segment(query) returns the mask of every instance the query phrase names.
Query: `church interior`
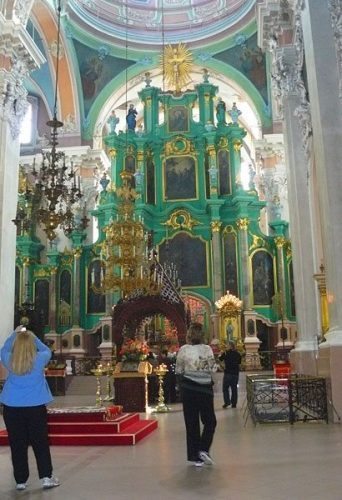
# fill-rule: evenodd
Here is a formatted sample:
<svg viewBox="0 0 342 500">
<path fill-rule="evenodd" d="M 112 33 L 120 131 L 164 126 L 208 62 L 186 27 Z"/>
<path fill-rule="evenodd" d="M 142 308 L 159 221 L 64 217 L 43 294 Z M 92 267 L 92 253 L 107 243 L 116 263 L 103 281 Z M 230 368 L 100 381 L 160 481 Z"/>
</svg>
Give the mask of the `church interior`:
<svg viewBox="0 0 342 500">
<path fill-rule="evenodd" d="M 224 465 L 235 468 L 236 482 L 229 497 L 220 470 L 195 488 L 197 477 L 179 477 L 177 488 L 169 475 L 158 491 L 160 498 L 170 498 L 174 487 L 182 498 L 201 498 L 205 492 L 218 499 L 290 498 L 282 488 L 266 490 L 266 475 L 259 485 L 257 457 L 247 458 L 249 447 L 263 447 L 262 439 L 277 440 L 286 453 L 285 473 L 294 473 L 291 458 L 311 436 L 311 453 L 329 455 L 328 441 L 339 443 L 338 425 L 342 414 L 342 307 L 342 220 L 341 215 L 342 155 L 342 8 L 340 0 L 1 0 L 0 5 L 0 283 L 2 310 L 1 345 L 17 325 L 26 324 L 51 348 L 53 355 L 49 368 L 57 405 L 86 405 L 99 395 L 99 385 L 90 384 L 87 398 L 67 391 L 71 378 L 97 380 L 114 370 L 116 403 L 126 402 L 129 411 L 145 412 L 149 403 L 165 404 L 159 391 L 163 374 L 151 377 L 149 391 L 129 385 L 126 375 L 147 359 L 155 372 L 159 362 L 173 363 L 191 322 L 202 323 L 215 356 L 232 340 L 243 357 L 238 414 L 221 412 L 220 379 L 215 394 L 219 416 L 220 435 L 230 434 L 230 451 L 253 470 L 249 475 L 259 492 L 244 488 L 239 495 L 238 485 L 248 473 L 224 456 L 224 443 L 217 444 L 217 454 Z M 295 443 L 289 425 L 281 436 L 279 427 L 244 424 L 243 401 L 249 397 L 244 384 L 250 373 L 271 372 L 278 365 L 299 376 L 325 380 L 328 426 L 323 430 L 316 424 Z M 140 453 L 139 466 L 150 470 L 149 453 L 163 455 L 163 444 L 170 448 L 170 459 L 176 461 L 181 438 L 166 437 L 168 425 L 182 428 L 177 390 L 167 395 L 174 410 L 158 416 L 158 429 L 138 451 L 123 451 L 128 470 L 143 483 L 144 471 L 131 470 L 130 461 Z M 334 464 L 325 462 L 326 478 L 320 485 L 300 486 L 300 476 L 293 481 L 291 498 L 323 498 L 324 485 L 333 478 Z M 269 443 L 261 455 L 268 469 L 281 476 Z M 246 451 L 239 450 L 237 435 L 247 435 Z M 128 487 L 121 485 L 121 498 L 132 498 Z M 170 464 L 167 460 L 158 466 L 163 478 Z M 148 368 L 143 368 L 139 383 L 146 383 Z M 89 449 L 84 459 L 100 461 Z M 6 449 L 0 447 L 0 462 L 5 464 Z M 108 476 L 103 497 L 110 498 Z M 77 457 L 75 467 L 78 475 L 83 461 Z M 340 499 L 336 486 L 329 498 Z M 5 369 L 0 365 L 0 381 L 5 379 Z M 148 485 L 143 499 L 154 493 Z M 311 465 L 321 472 L 322 461 Z M 54 377 L 62 369 L 63 382 Z M 101 479 L 101 466 L 97 464 L 96 475 Z M 63 464 L 62 446 L 57 461 Z M 195 490 L 187 492 L 187 479 Z"/>
</svg>

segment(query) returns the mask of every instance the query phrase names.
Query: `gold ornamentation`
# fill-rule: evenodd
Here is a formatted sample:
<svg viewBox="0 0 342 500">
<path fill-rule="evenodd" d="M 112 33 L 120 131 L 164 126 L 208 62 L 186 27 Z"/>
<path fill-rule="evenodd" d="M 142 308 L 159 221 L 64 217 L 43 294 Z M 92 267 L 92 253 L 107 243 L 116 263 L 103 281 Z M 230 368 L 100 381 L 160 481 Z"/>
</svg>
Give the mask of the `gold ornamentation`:
<svg viewBox="0 0 342 500">
<path fill-rule="evenodd" d="M 210 99 L 210 94 L 208 93 L 204 93 L 204 99 L 206 103 L 208 103 Z"/>
<path fill-rule="evenodd" d="M 229 149 L 228 148 L 228 139 L 225 137 L 220 137 L 220 139 L 218 143 L 219 148 L 226 148 L 228 152 Z"/>
<path fill-rule="evenodd" d="M 42 267 L 44 268 L 39 268 L 34 270 L 34 277 L 41 278 L 49 278 L 50 276 L 50 269 L 46 267 Z"/>
<path fill-rule="evenodd" d="M 209 156 L 214 157 L 215 157 L 216 153 L 215 146 L 213 145 L 208 145 L 207 147 L 207 151 L 209 155 Z"/>
<path fill-rule="evenodd" d="M 221 232 L 220 231 L 220 229 L 222 225 L 222 223 L 223 222 L 219 221 L 216 220 L 211 222 L 211 228 L 213 233 Z"/>
<path fill-rule="evenodd" d="M 117 152 L 115 148 L 110 148 L 108 151 L 108 153 L 111 159 L 112 159 L 116 158 Z"/>
<path fill-rule="evenodd" d="M 224 228 L 223 233 L 223 234 L 227 234 L 232 233 L 236 234 L 236 231 L 232 225 L 228 225 Z"/>
<path fill-rule="evenodd" d="M 53 266 L 50 268 L 50 272 L 51 276 L 54 275 L 56 275 L 58 270 L 58 267 L 57 266 Z"/>
<path fill-rule="evenodd" d="M 287 241 L 285 237 L 281 236 L 277 237 L 276 236 L 275 240 L 274 240 L 277 247 L 277 248 L 281 248 L 285 245 Z"/>
<path fill-rule="evenodd" d="M 166 46 L 160 60 L 166 80 L 169 85 L 173 86 L 176 94 L 181 93 L 182 88 L 190 82 L 190 73 L 193 59 L 190 51 L 184 43 L 179 43 L 178 46 L 172 46 L 170 45 Z"/>
<path fill-rule="evenodd" d="M 137 155 L 137 160 L 138 162 L 142 162 L 144 158 L 144 152 L 140 150 L 138 150 Z"/>
<path fill-rule="evenodd" d="M 257 248 L 265 247 L 265 243 L 264 239 L 258 236 L 253 234 L 252 236 L 253 240 L 252 244 L 249 249 L 250 252 L 256 249 Z"/>
<path fill-rule="evenodd" d="M 184 137 L 180 135 L 176 136 L 172 140 L 165 143 L 165 154 L 166 156 L 175 155 L 181 155 L 188 154 L 194 151 L 194 147 L 191 141 Z"/>
<path fill-rule="evenodd" d="M 152 101 L 151 97 L 149 95 L 146 99 L 146 107 L 151 107 Z"/>
<path fill-rule="evenodd" d="M 201 224 L 196 220 L 191 217 L 190 213 L 183 209 L 180 209 L 173 212 L 168 220 L 163 224 L 170 227 L 174 230 L 179 229 L 186 229 L 192 231 L 193 226 Z"/>
<path fill-rule="evenodd" d="M 222 296 L 219 300 L 215 302 L 216 307 L 221 314 L 226 317 L 230 317 L 237 316 L 241 312 L 243 305 L 243 301 L 234 295 L 230 294 L 228 290 L 226 295 Z"/>
<path fill-rule="evenodd" d="M 239 230 L 247 230 L 248 228 L 249 223 L 249 219 L 247 218 L 241 218 L 236 221 L 236 224 Z"/>
<path fill-rule="evenodd" d="M 32 262 L 32 261 L 30 257 L 23 257 L 22 260 L 23 266 L 29 266 Z"/>
<path fill-rule="evenodd" d="M 235 139 L 233 142 L 233 147 L 235 152 L 239 152 L 241 149 L 242 145 L 242 141 L 239 139 Z"/>
<path fill-rule="evenodd" d="M 76 259 L 80 258 L 82 254 L 82 250 L 83 251 L 81 247 L 77 247 L 73 249 L 73 254 Z"/>
</svg>

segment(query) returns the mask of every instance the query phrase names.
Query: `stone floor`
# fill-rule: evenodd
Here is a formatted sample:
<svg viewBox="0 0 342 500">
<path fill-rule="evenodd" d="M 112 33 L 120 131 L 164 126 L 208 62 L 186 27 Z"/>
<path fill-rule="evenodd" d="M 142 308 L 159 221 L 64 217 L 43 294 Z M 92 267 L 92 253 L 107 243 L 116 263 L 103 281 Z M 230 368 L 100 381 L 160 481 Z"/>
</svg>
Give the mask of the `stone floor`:
<svg viewBox="0 0 342 500">
<path fill-rule="evenodd" d="M 184 423 L 180 404 L 172 405 L 172 411 L 167 414 L 158 414 L 159 429 L 133 447 L 52 447 L 52 452 L 55 474 L 60 478 L 61 486 L 52 490 L 41 491 L 33 456 L 30 451 L 31 475 L 28 488 L 22 492 L 15 492 L 8 447 L 0 447 L 0 499 L 5 500 L 14 498 L 35 499 L 93 500 L 97 498 L 104 500 L 118 499 L 123 500 L 173 500 L 178 498 L 184 500 L 310 500 L 342 500 L 341 466 L 342 462 L 342 427 L 337 424 L 313 423 L 298 423 L 293 426 L 285 424 L 260 424 L 255 427 L 249 419 L 246 425 L 242 408 L 244 400 L 244 380 L 241 376 L 240 387 L 240 398 L 237 410 L 229 409 L 223 410 L 219 383 L 216 390 L 215 403 L 218 424 L 211 452 L 216 464 L 198 469 L 186 462 Z M 94 405 L 94 395 L 57 397 L 54 404 L 58 406 Z"/>
</svg>

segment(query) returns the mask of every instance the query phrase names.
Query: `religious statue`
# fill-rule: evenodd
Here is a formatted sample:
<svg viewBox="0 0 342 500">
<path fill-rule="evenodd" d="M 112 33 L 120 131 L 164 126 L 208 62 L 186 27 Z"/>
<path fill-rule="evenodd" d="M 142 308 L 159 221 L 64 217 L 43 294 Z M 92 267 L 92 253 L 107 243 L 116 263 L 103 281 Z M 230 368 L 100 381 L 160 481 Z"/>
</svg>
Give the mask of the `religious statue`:
<svg viewBox="0 0 342 500">
<path fill-rule="evenodd" d="M 226 333 L 227 341 L 232 341 L 233 339 L 234 326 L 233 325 L 231 320 L 229 320 L 227 325 L 226 328 Z"/>
<path fill-rule="evenodd" d="M 242 113 L 237 107 L 235 102 L 234 102 L 231 110 L 228 110 L 228 115 L 231 117 L 233 124 L 237 124 L 238 123 L 238 119 L 239 117 Z"/>
<path fill-rule="evenodd" d="M 161 57 L 161 61 L 167 82 L 175 88 L 175 93 L 179 94 L 182 88 L 188 83 L 192 62 L 192 54 L 183 43 L 179 43 L 177 47 L 169 45 L 164 49 L 164 52 Z"/>
<path fill-rule="evenodd" d="M 225 120 L 226 110 L 226 105 L 224 101 L 223 101 L 221 97 L 219 97 L 218 100 L 216 107 L 216 113 L 217 123 L 220 124 L 226 124 L 226 118 Z"/>
<path fill-rule="evenodd" d="M 136 109 L 134 108 L 134 104 L 130 103 L 128 113 L 126 117 L 127 127 L 129 131 L 135 131 L 136 123 L 136 116 L 138 113 Z"/>
<path fill-rule="evenodd" d="M 209 73 L 207 69 L 205 68 L 204 67 L 202 71 L 203 73 L 203 82 L 205 83 L 209 83 Z"/>
<path fill-rule="evenodd" d="M 116 127 L 119 121 L 119 119 L 116 115 L 115 110 L 112 110 L 111 114 L 107 121 L 108 126 L 109 124 L 110 134 L 114 134 L 115 132 Z"/>
</svg>

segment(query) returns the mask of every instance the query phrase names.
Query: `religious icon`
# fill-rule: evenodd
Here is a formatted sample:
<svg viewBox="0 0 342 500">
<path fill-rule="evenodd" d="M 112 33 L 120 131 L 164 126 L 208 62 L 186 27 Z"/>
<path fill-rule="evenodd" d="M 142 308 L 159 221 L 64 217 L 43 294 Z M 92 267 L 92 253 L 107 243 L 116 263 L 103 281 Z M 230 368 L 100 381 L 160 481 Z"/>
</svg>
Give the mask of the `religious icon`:
<svg viewBox="0 0 342 500">
<path fill-rule="evenodd" d="M 110 134 L 114 134 L 115 132 L 116 127 L 119 122 L 119 118 L 116 115 L 115 110 L 112 110 L 111 114 L 107 121 L 108 126 L 109 124 Z"/>
<path fill-rule="evenodd" d="M 183 43 L 179 43 L 177 47 L 169 45 L 165 48 L 161 58 L 161 62 L 167 83 L 171 85 L 175 88 L 175 93 L 177 94 L 181 93 L 181 90 L 190 80 L 189 76 L 192 63 L 192 54 Z"/>
<path fill-rule="evenodd" d="M 184 132 L 188 131 L 188 109 L 183 106 L 175 106 L 170 109 L 168 115 L 168 123 L 170 132 Z"/>
<path fill-rule="evenodd" d="M 136 109 L 134 108 L 134 104 L 131 103 L 129 107 L 128 113 L 126 117 L 127 126 L 128 130 L 133 131 L 135 131 L 136 123 L 136 116 L 138 113 Z"/>
</svg>

